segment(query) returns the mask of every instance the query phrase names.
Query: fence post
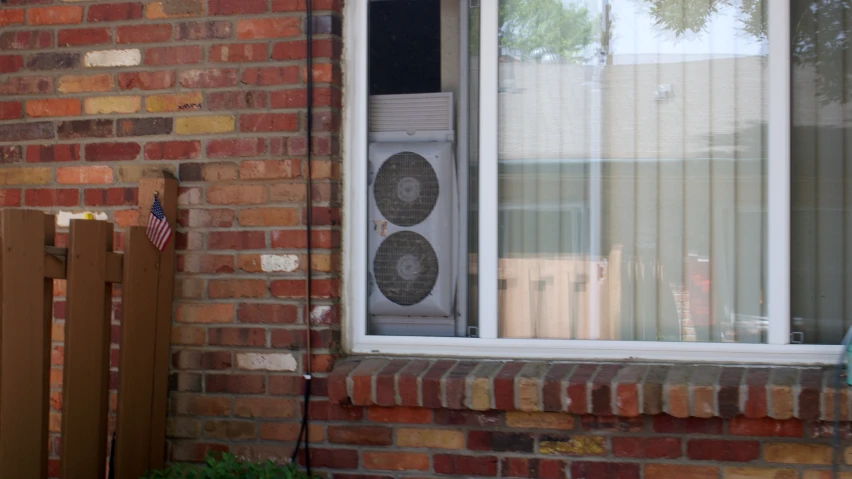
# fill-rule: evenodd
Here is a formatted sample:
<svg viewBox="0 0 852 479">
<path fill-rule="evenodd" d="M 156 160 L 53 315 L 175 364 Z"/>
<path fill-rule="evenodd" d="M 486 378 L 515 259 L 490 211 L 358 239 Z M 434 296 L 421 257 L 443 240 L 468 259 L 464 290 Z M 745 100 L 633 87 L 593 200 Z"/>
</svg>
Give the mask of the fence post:
<svg viewBox="0 0 852 479">
<path fill-rule="evenodd" d="M 154 372 L 157 328 L 158 272 L 157 265 L 160 254 L 147 238 L 143 226 L 130 227 L 125 236 L 122 289 L 122 317 L 119 371 L 118 411 L 115 450 L 115 479 L 139 479 L 150 467 L 153 388 L 157 378 Z"/>
<path fill-rule="evenodd" d="M 62 448 L 60 478 L 65 479 L 88 479 L 105 477 L 107 437 L 111 302 L 111 286 L 106 280 L 108 253 L 112 253 L 113 235 L 113 224 L 101 221 L 71 220 L 67 260 L 66 338 L 63 381 Z"/>
<path fill-rule="evenodd" d="M 159 256 L 157 291 L 156 337 L 154 363 L 154 377 L 151 416 L 150 454 L 149 467 L 158 470 L 164 466 L 166 454 L 166 420 L 168 404 L 168 382 L 170 362 L 170 345 L 174 284 L 175 256 L 175 238 L 172 238 Z M 139 188 L 140 227 L 146 225 L 155 191 L 158 195 L 159 200 L 172 231 L 176 228 L 178 186 L 177 179 L 167 174 L 156 177 L 141 178 Z"/>
<path fill-rule="evenodd" d="M 44 277 L 44 245 L 53 245 L 55 228 L 53 216 L 46 216 L 40 211 L 4 210 L 0 216 L 0 306 L 0 426 L 0 478 L 47 478 L 48 414 L 51 328 L 53 299 L 52 280 Z"/>
</svg>

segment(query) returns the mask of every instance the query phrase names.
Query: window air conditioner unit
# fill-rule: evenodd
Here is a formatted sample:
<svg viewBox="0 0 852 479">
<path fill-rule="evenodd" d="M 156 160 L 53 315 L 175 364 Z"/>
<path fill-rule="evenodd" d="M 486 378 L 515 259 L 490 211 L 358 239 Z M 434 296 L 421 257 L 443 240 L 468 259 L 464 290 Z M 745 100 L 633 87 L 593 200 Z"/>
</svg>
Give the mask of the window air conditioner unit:
<svg viewBox="0 0 852 479">
<path fill-rule="evenodd" d="M 369 258 L 368 299 L 371 334 L 454 336 L 455 332 L 456 265 L 458 260 L 458 201 L 456 169 L 452 139 L 452 98 L 450 94 L 426 94 L 422 95 L 391 95 L 371 98 L 371 142 L 369 150 Z"/>
</svg>

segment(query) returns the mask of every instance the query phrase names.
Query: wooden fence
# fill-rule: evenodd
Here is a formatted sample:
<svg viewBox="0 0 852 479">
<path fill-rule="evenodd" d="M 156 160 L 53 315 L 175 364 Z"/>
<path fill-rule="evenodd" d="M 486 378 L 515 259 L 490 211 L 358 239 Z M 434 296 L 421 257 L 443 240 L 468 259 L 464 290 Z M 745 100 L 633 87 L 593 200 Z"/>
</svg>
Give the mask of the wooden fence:
<svg viewBox="0 0 852 479">
<path fill-rule="evenodd" d="M 129 228 L 125 234 L 123 254 L 113 252 L 113 224 L 104 221 L 71 220 L 67 248 L 54 247 L 55 217 L 38 211 L 13 209 L 0 211 L 0 478 L 47 478 L 49 383 L 54 279 L 67 280 L 61 435 L 60 479 L 106 478 L 108 433 L 108 403 L 112 284 L 122 283 L 122 309 L 118 403 L 115 448 L 115 479 L 137 479 L 148 470 L 163 467 L 165 456 L 165 435 L 174 257 L 174 240 L 162 254 L 147 239 L 143 225 Z M 161 202 L 174 229 L 177 189 L 174 179 L 159 178 L 140 182 L 140 221 L 146 220 L 154 191 L 159 191 Z"/>
</svg>

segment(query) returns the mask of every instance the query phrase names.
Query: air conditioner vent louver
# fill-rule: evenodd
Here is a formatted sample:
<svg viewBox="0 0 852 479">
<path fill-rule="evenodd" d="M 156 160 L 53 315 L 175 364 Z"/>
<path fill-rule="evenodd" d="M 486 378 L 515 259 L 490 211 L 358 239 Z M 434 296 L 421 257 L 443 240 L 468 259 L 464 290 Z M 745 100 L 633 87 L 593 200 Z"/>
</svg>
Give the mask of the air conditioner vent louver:
<svg viewBox="0 0 852 479">
<path fill-rule="evenodd" d="M 374 260 L 374 272 L 377 285 L 387 299 L 401 306 L 409 306 L 419 303 L 431 293 L 438 278 L 439 268 L 438 258 L 432 246 L 427 239 L 416 233 L 408 231 L 400 231 L 389 236 L 379 247 Z"/>
<path fill-rule="evenodd" d="M 438 201 L 440 190 L 438 178 L 432 165 L 420 155 L 410 152 L 400 152 L 390 157 L 380 168 L 375 181 L 374 191 L 376 204 L 381 213 L 387 220 L 396 225 L 406 227 L 414 226 L 422 222 L 430 215 Z"/>
</svg>

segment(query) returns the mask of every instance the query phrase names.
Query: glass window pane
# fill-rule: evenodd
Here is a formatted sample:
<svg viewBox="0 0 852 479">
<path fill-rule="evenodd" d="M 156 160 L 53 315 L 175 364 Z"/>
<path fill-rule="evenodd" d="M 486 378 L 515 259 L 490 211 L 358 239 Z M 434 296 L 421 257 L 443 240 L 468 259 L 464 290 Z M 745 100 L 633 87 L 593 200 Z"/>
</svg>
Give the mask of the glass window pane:
<svg viewBox="0 0 852 479">
<path fill-rule="evenodd" d="M 766 342 L 766 310 L 764 294 L 766 279 L 766 152 L 765 139 L 767 76 L 766 1 L 719 2 L 712 0 L 501 0 L 499 87 L 499 329 L 500 337 L 731 342 Z"/>
<path fill-rule="evenodd" d="M 849 50 L 852 15 L 849 2 L 840 0 L 792 0 L 792 105 L 791 196 L 792 206 L 791 229 L 791 303 L 793 340 L 811 344 L 838 344 L 852 323 L 852 296 L 848 279 L 852 273 L 852 258 L 844 249 L 852 236 L 852 151 L 849 147 L 852 136 L 846 123 L 852 116 L 849 103 L 849 86 L 852 79 L 852 60 Z"/>
</svg>

